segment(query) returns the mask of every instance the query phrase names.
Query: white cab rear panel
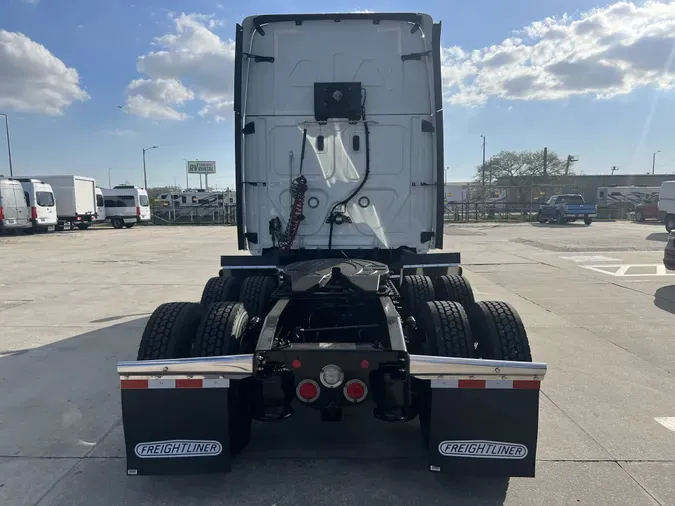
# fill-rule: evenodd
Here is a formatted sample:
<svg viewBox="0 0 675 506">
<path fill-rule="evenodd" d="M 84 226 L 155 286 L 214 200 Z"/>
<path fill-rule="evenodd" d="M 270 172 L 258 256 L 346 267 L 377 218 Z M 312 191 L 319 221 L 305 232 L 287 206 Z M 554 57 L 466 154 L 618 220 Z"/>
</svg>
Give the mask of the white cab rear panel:
<svg viewBox="0 0 675 506">
<path fill-rule="evenodd" d="M 303 170 L 308 187 L 305 197 L 304 216 L 293 248 L 328 248 L 330 224 L 326 223 L 335 204 L 346 198 L 359 186 L 366 173 L 366 135 L 363 121 L 332 118 L 320 123 L 315 118 L 315 83 L 361 83 L 361 95 L 369 130 L 370 174 L 364 186 L 342 210 L 353 222 L 334 226 L 332 247 L 336 249 L 408 247 L 420 252 L 439 246 L 437 239 L 421 241 L 421 232 L 436 233 L 439 200 L 442 196 L 442 136 L 437 125 L 442 123 L 439 76 L 432 55 L 402 60 L 403 55 L 435 51 L 432 39 L 433 22 L 428 15 L 417 15 L 419 29 L 411 31 L 416 24 L 402 19 L 380 19 L 375 24 L 372 18 L 351 15 L 339 20 L 302 18 L 271 21 L 261 26 L 264 35 L 255 30 L 256 17 L 246 18 L 240 35 L 243 52 L 254 56 L 243 57 L 240 72 L 240 104 L 235 97 L 235 115 L 241 110 L 241 128 L 247 133 L 241 136 L 240 162 L 237 167 L 240 184 L 238 195 L 243 195 L 242 210 L 249 248 L 255 255 L 274 245 L 268 228 L 270 220 L 278 216 L 284 228 L 289 219 L 291 200 L 289 189 L 291 181 L 299 175 L 303 133 L 307 128 L 307 141 Z M 255 61 L 256 57 L 273 57 L 274 61 Z M 257 234 L 257 244 L 251 241 L 251 234 Z"/>
</svg>

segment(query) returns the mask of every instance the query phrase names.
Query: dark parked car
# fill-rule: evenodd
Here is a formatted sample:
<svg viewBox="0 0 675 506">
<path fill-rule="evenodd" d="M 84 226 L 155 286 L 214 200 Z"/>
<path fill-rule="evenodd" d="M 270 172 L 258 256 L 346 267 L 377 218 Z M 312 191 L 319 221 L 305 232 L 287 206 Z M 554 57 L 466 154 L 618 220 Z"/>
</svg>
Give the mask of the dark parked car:
<svg viewBox="0 0 675 506">
<path fill-rule="evenodd" d="M 667 270 L 675 270 L 675 236 L 672 234 L 670 234 L 664 251 L 663 263 Z"/>
</svg>

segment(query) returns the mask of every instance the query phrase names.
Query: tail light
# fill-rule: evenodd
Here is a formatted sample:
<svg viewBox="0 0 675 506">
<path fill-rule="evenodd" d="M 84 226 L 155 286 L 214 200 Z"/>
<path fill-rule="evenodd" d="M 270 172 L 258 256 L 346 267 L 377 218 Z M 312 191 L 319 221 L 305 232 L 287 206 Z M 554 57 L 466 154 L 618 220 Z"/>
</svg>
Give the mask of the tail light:
<svg viewBox="0 0 675 506">
<path fill-rule="evenodd" d="M 4 220 L 4 210 L 2 206 L 0 206 L 0 220 Z"/>
<path fill-rule="evenodd" d="M 354 379 L 347 382 L 343 388 L 343 392 L 346 398 L 350 401 L 355 403 L 360 402 L 366 398 L 368 390 L 366 385 L 362 381 L 357 379 Z"/>
<path fill-rule="evenodd" d="M 299 399 L 304 402 L 308 403 L 313 402 L 319 397 L 320 392 L 318 384 L 313 380 L 309 379 L 305 379 L 299 383 L 296 389 L 296 393 Z"/>
<path fill-rule="evenodd" d="M 137 206 L 136 209 L 136 216 L 139 217 L 141 216 L 141 210 L 139 206 Z"/>
<path fill-rule="evenodd" d="M 31 207 L 32 219 L 36 220 L 38 219 L 38 215 L 36 207 Z"/>
</svg>

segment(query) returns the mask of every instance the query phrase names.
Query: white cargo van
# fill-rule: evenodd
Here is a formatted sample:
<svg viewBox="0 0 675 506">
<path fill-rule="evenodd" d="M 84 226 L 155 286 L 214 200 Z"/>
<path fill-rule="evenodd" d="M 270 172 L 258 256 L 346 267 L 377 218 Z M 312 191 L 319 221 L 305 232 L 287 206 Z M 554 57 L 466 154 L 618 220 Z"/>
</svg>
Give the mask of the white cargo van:
<svg viewBox="0 0 675 506">
<path fill-rule="evenodd" d="M 30 232 L 47 231 L 53 231 L 57 223 L 57 213 L 55 199 L 51 185 L 48 184 L 38 179 L 20 178 L 14 178 L 22 184 L 26 201 L 30 209 L 29 227 Z"/>
<path fill-rule="evenodd" d="M 102 223 L 106 221 L 106 215 L 103 194 L 101 188 L 97 186 L 96 189 L 96 199 L 97 217 L 96 222 Z"/>
<path fill-rule="evenodd" d="M 87 229 L 96 219 L 96 183 L 94 179 L 80 176 L 68 175 L 52 175 L 50 176 L 30 176 L 30 178 L 40 180 L 51 185 L 56 202 L 57 218 L 56 230 L 60 231 L 75 226 L 82 230 Z"/>
<path fill-rule="evenodd" d="M 102 189 L 104 199 L 106 218 L 109 219 L 114 228 L 120 229 L 124 227 L 128 228 L 132 228 L 136 223 L 149 222 L 151 217 L 150 205 L 148 195 L 145 189 L 130 185 L 119 185 L 111 189 Z"/>
<path fill-rule="evenodd" d="M 666 230 L 669 232 L 675 230 L 675 181 L 664 181 L 661 185 L 659 192 L 658 213 L 659 218 L 665 225 Z"/>
<path fill-rule="evenodd" d="M 28 204 L 27 204 L 22 186 L 20 182 L 13 179 L 5 178 L 0 177 L 0 233 L 10 230 L 18 230 L 27 228 L 29 224 Z"/>
</svg>

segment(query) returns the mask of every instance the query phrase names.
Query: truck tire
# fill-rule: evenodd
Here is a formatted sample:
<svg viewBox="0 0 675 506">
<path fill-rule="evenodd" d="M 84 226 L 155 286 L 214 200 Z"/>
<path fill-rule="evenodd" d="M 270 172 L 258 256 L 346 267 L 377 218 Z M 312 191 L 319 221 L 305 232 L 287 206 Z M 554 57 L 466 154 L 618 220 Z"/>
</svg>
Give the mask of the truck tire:
<svg viewBox="0 0 675 506">
<path fill-rule="evenodd" d="M 122 229 L 124 226 L 124 222 L 122 219 L 118 218 L 112 218 L 111 221 L 111 225 L 116 229 Z"/>
<path fill-rule="evenodd" d="M 239 300 L 243 305 L 250 317 L 258 317 L 264 320 L 270 308 L 271 298 L 272 294 L 277 287 L 277 280 L 270 276 L 249 276 L 244 279 L 239 296 Z"/>
<path fill-rule="evenodd" d="M 248 325 L 249 317 L 243 305 L 238 302 L 217 302 L 210 305 L 204 315 L 200 324 L 192 351 L 192 357 L 205 357 L 227 355 L 235 355 L 239 353 L 241 339 Z M 228 392 L 228 407 L 230 451 L 235 454 L 240 452 L 250 440 L 252 413 L 251 403 L 253 381 L 251 377 L 243 380 L 231 380 Z"/>
<path fill-rule="evenodd" d="M 564 213 L 560 212 L 558 212 L 557 217 L 557 224 L 562 225 L 566 224 L 566 219 Z"/>
<path fill-rule="evenodd" d="M 433 280 L 433 286 L 436 300 L 457 302 L 466 308 L 473 304 L 475 300 L 471 285 L 467 279 L 458 275 L 445 275 Z"/>
<path fill-rule="evenodd" d="M 547 218 L 540 212 L 538 212 L 537 216 L 537 220 L 540 224 L 544 224 L 548 222 L 548 218 Z"/>
<path fill-rule="evenodd" d="M 468 317 L 463 307 L 458 302 L 444 301 L 432 301 L 420 306 L 419 311 L 416 315 L 418 322 L 418 327 L 425 337 L 422 347 L 422 354 L 434 356 L 471 358 L 475 358 L 475 346 Z M 429 443 L 431 408 L 431 389 L 428 381 L 414 380 L 414 400 L 418 414 L 423 445 L 428 448 Z"/>
<path fill-rule="evenodd" d="M 144 330 L 138 350 L 137 360 L 148 360 L 178 358 L 189 357 L 192 344 L 200 323 L 201 305 L 196 303 L 180 302 L 171 302 L 160 305 L 151 315 Z"/>
<path fill-rule="evenodd" d="M 502 360 L 532 362 L 529 341 L 523 323 L 519 315 L 511 305 L 505 302 L 495 301 L 482 301 L 473 304 L 468 312 L 472 331 L 477 343 L 476 353 L 480 358 Z"/>
<path fill-rule="evenodd" d="M 241 288 L 241 279 L 233 277 L 213 277 L 208 280 L 202 292 L 201 303 L 204 307 L 217 302 L 226 302 L 230 301 L 234 302 L 238 301 Z"/>
<path fill-rule="evenodd" d="M 416 317 L 420 308 L 427 303 L 435 300 L 434 286 L 431 280 L 428 276 L 418 275 L 409 275 L 403 277 L 403 281 L 400 292 L 407 315 Z"/>
<path fill-rule="evenodd" d="M 675 230 L 675 215 L 671 214 L 668 214 L 665 219 L 665 222 L 664 220 L 666 230 L 670 233 L 671 231 Z"/>
<path fill-rule="evenodd" d="M 635 221 L 638 222 L 643 222 L 645 221 L 645 217 L 643 212 L 639 210 L 638 209 L 635 213 Z"/>
<path fill-rule="evenodd" d="M 471 358 L 475 357 L 475 348 L 470 321 L 464 308 L 459 303 L 450 301 L 432 301 L 420 306 L 417 314 L 419 327 L 425 335 L 425 341 L 423 347 L 423 353 L 433 356 Z"/>
<path fill-rule="evenodd" d="M 585 225 L 590 225 L 592 223 L 593 219 L 592 217 L 584 217 L 584 221 Z"/>
</svg>

